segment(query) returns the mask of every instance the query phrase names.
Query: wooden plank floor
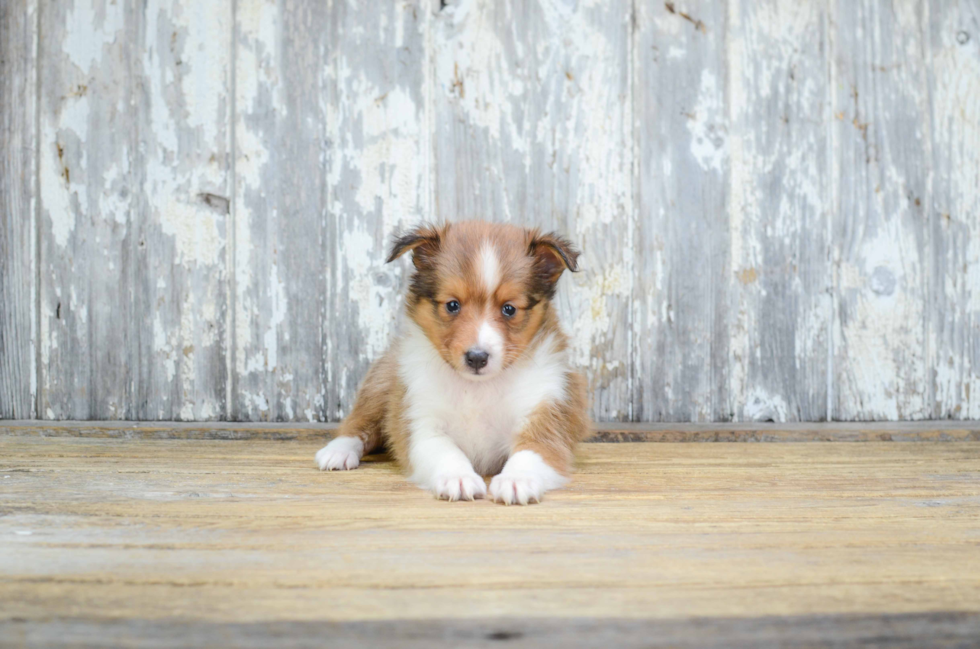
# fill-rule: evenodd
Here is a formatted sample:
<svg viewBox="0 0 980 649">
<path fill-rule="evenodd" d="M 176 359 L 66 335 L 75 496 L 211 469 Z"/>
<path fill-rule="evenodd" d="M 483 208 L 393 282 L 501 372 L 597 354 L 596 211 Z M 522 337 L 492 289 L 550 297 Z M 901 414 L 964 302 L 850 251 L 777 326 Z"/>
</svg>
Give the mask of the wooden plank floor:
<svg viewBox="0 0 980 649">
<path fill-rule="evenodd" d="M 903 442 L 970 441 L 980 442 L 980 421 L 917 421 L 913 422 L 883 422 L 781 423 L 761 422 L 696 424 L 690 423 L 593 423 L 594 434 L 591 441 L 606 442 L 864 442 L 899 441 Z M 188 439 L 310 441 L 314 443 L 326 443 L 338 425 L 333 423 L 234 422 L 168 422 L 7 420 L 0 422 L 0 436 L 33 436 L 138 439 Z"/>
<path fill-rule="evenodd" d="M 406 482 L 385 458 L 371 458 L 356 472 L 320 473 L 311 462 L 319 441 L 132 440 L 0 435 L 0 645 L 321 645 L 346 646 L 364 642 L 402 646 L 603 646 L 820 644 L 826 641 L 904 646 L 922 645 L 971 646 L 980 635 L 980 446 L 977 442 L 844 444 L 584 444 L 573 484 L 529 508 L 437 501 Z"/>
</svg>

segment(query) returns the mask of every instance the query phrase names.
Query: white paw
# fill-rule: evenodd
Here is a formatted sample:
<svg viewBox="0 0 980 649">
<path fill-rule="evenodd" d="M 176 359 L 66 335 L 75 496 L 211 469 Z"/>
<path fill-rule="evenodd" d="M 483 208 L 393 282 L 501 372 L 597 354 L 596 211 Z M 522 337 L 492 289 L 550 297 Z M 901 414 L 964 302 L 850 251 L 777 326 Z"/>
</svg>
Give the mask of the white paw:
<svg viewBox="0 0 980 649">
<path fill-rule="evenodd" d="M 364 449 L 363 443 L 359 438 L 351 437 L 337 437 L 316 453 L 315 461 L 320 470 L 348 470 L 357 468 Z"/>
<path fill-rule="evenodd" d="M 501 474 L 492 478 L 490 485 L 490 493 L 493 500 L 507 505 L 514 504 L 526 505 L 540 502 L 545 491 L 544 486 L 539 478 L 532 475 L 505 475 Z"/>
<path fill-rule="evenodd" d="M 499 475 L 492 478 L 489 489 L 490 496 L 493 500 L 507 505 L 514 504 L 524 505 L 541 502 L 546 491 L 561 487 L 567 480 L 544 462 L 540 455 L 532 451 L 519 451 L 510 458 Z"/>
<path fill-rule="evenodd" d="M 434 481 L 433 491 L 438 498 L 451 501 L 464 500 L 470 501 L 483 498 L 486 494 L 486 485 L 482 477 L 471 471 L 467 473 L 455 473 L 439 475 Z"/>
</svg>

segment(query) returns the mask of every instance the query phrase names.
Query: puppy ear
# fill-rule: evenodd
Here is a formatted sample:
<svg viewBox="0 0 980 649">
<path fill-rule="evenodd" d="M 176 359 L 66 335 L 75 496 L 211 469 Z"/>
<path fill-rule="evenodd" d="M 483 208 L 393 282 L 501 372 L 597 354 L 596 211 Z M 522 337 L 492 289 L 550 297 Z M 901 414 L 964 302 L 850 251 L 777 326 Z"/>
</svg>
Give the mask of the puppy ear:
<svg viewBox="0 0 980 649">
<path fill-rule="evenodd" d="M 409 251 L 413 251 L 413 262 L 417 269 L 430 263 L 439 250 L 441 242 L 441 233 L 436 227 L 429 224 L 423 224 L 403 234 L 394 238 L 391 251 L 385 263 L 390 263 Z"/>
<path fill-rule="evenodd" d="M 537 231 L 529 231 L 528 254 L 534 258 L 535 274 L 541 279 L 552 285 L 556 283 L 564 270 L 567 269 L 572 272 L 578 272 L 577 260 L 580 254 L 567 239 L 555 233 L 542 234 Z"/>
</svg>

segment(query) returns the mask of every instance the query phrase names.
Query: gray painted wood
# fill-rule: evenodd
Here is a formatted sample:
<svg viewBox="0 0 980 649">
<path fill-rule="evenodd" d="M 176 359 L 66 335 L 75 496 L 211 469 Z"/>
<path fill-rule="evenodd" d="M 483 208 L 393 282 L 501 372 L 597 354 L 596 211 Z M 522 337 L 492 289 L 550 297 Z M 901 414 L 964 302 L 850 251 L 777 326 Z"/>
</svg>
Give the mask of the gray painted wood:
<svg viewBox="0 0 980 649">
<path fill-rule="evenodd" d="M 631 3 L 623 1 L 596 3 L 513 1 L 495 3 L 449 2 L 437 12 L 432 29 L 434 78 L 435 215 L 441 220 L 476 218 L 516 222 L 563 232 L 581 246 L 581 272 L 562 278 L 558 304 L 565 329 L 571 336 L 571 359 L 589 375 L 594 417 L 622 421 L 630 418 L 630 300 L 633 287 L 630 94 Z"/>
<path fill-rule="evenodd" d="M 145 23 L 141 30 L 142 78 L 139 125 L 143 177 L 136 252 L 139 260 L 134 291 L 138 306 L 140 375 L 137 382 L 138 418 L 144 419 L 208 420 L 225 415 L 228 282 L 226 246 L 229 232 L 232 179 L 231 140 L 232 105 L 231 0 L 204 3 L 193 0 L 153 0 L 144 8 Z"/>
<path fill-rule="evenodd" d="M 42 372 L 40 411 L 45 418 L 83 417 L 105 419 L 211 419 L 225 415 L 225 234 L 230 192 L 230 3 L 150 2 L 138 10 L 134 5 L 81 0 L 71 5 L 46 5 L 42 14 L 41 139 L 40 320 Z"/>
<path fill-rule="evenodd" d="M 328 350 L 325 333 L 329 327 L 331 293 L 328 272 L 334 242 L 329 228 L 327 174 L 333 152 L 327 129 L 332 89 L 328 47 L 331 36 L 331 13 L 325 3 L 267 2 L 263 0 L 244 0 L 236 4 L 236 172 L 234 252 L 234 335 L 231 419 L 273 421 L 325 417 L 326 409 Z"/>
<path fill-rule="evenodd" d="M 625 423 L 615 422 L 595 423 L 588 443 L 630 443 L 663 442 L 673 443 L 736 442 L 758 443 L 841 442 L 980 442 L 980 421 L 915 421 L 899 422 L 689 423 Z M 339 424 L 312 422 L 165 422 L 4 420 L 0 425 L 0 437 L 61 437 L 157 440 L 224 440 L 309 441 L 322 444 L 332 437 Z"/>
<path fill-rule="evenodd" d="M 135 324 L 138 328 L 136 399 L 137 418 L 151 420 L 208 420 L 225 416 L 228 282 L 226 251 L 229 230 L 232 181 L 231 139 L 232 79 L 231 39 L 232 1 L 203 3 L 192 0 L 152 0 L 145 5 L 140 35 L 141 68 L 138 105 L 141 196 L 134 251 L 137 263 L 134 278 Z"/>
<path fill-rule="evenodd" d="M 597 421 L 761 421 L 980 418 L 980 6 L 974 1 L 817 2 L 720 0 L 577 2 L 550 0 L 295 3 L 290 0 L 157 0 L 139 5 L 91 0 L 55 3 L 3 2 L 0 217 L 0 418 L 335 421 L 345 414 L 360 378 L 397 329 L 409 261 L 383 265 L 386 241 L 394 231 L 420 221 L 479 217 L 558 229 L 583 247 L 582 272 L 563 278 L 558 300 L 575 363 L 589 374 Z"/>
<path fill-rule="evenodd" d="M 746 421 L 818 421 L 828 419 L 828 380 L 832 317 L 829 225 L 832 207 L 828 199 L 830 148 L 827 127 L 830 118 L 827 43 L 828 12 L 821 2 L 745 1 L 729 4 L 727 40 L 729 191 L 728 217 L 731 258 L 730 336 L 728 362 L 730 411 L 736 419 Z"/>
<path fill-rule="evenodd" d="M 39 201 L 40 355 L 39 416 L 50 419 L 79 418 L 128 419 L 138 416 L 136 384 L 139 375 L 138 312 L 133 290 L 136 273 L 142 156 L 139 145 L 137 95 L 140 87 L 138 37 L 142 15 L 130 4 L 79 0 L 73 4 L 45 3 L 42 9 L 40 46 Z"/>
<path fill-rule="evenodd" d="M 683 3 L 637 3 L 634 55 L 635 193 L 636 208 L 634 318 L 634 417 L 639 420 L 713 421 L 733 419 L 730 400 L 731 286 L 735 280 L 731 263 L 733 240 L 729 215 L 729 123 L 725 58 L 727 8 L 724 2 L 709 0 Z"/>
<path fill-rule="evenodd" d="M 929 71 L 932 155 L 932 200 L 926 215 L 933 247 L 928 308 L 934 351 L 932 358 L 935 386 L 931 417 L 980 420 L 980 2 L 948 2 L 940 0 L 927 3 L 925 47 Z"/>
<path fill-rule="evenodd" d="M 36 283 L 35 234 L 36 170 L 35 148 L 36 130 L 36 100 L 37 5 L 34 0 L 14 0 L 0 4 L 0 418 L 35 417 L 36 381 L 35 348 Z"/>
<path fill-rule="evenodd" d="M 940 611 L 897 614 L 824 614 L 736 618 L 698 617 L 674 619 L 532 618 L 396 620 L 375 620 L 351 622 L 319 621 L 262 621 L 246 623 L 189 620 L 123 619 L 98 620 L 66 618 L 0 620 L 0 633 L 26 646 L 111 647 L 157 647 L 163 645 L 210 647 L 218 645 L 261 648 L 273 645 L 286 649 L 322 646 L 326 637 L 335 649 L 383 646 L 393 649 L 424 649 L 449 648 L 490 649 L 504 645 L 512 649 L 575 649 L 604 646 L 626 649 L 677 648 L 749 648 L 794 645 L 819 646 L 872 646 L 893 649 L 916 649 L 923 646 L 956 649 L 971 646 L 980 632 L 980 615 L 968 612 Z"/>
<path fill-rule="evenodd" d="M 931 135 L 926 60 L 926 6 L 920 2 L 836 2 L 831 8 L 831 22 L 842 27 L 835 32 L 831 50 L 836 155 L 832 172 L 834 210 L 835 315 L 832 417 L 844 419 L 923 419 L 931 415 L 934 388 L 931 367 L 934 361 L 928 312 L 930 264 L 934 248 L 929 226 Z"/>
</svg>

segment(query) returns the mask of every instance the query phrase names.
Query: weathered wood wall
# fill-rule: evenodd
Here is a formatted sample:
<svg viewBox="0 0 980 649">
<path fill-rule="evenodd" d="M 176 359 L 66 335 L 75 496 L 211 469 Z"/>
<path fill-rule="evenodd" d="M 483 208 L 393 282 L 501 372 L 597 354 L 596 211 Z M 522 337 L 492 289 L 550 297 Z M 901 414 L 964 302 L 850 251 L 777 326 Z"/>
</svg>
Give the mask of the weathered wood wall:
<svg viewBox="0 0 980 649">
<path fill-rule="evenodd" d="M 654 421 L 980 418 L 980 1 L 954 0 L 527 0 L 485 1 L 119 0 L 5 0 L 0 12 L 0 418 L 332 421 L 342 417 L 360 378 L 397 328 L 408 263 L 382 264 L 390 234 L 417 221 L 482 217 L 557 228 L 582 245 L 584 272 L 566 278 L 559 298 L 575 362 L 590 374 L 596 419 Z"/>
</svg>

